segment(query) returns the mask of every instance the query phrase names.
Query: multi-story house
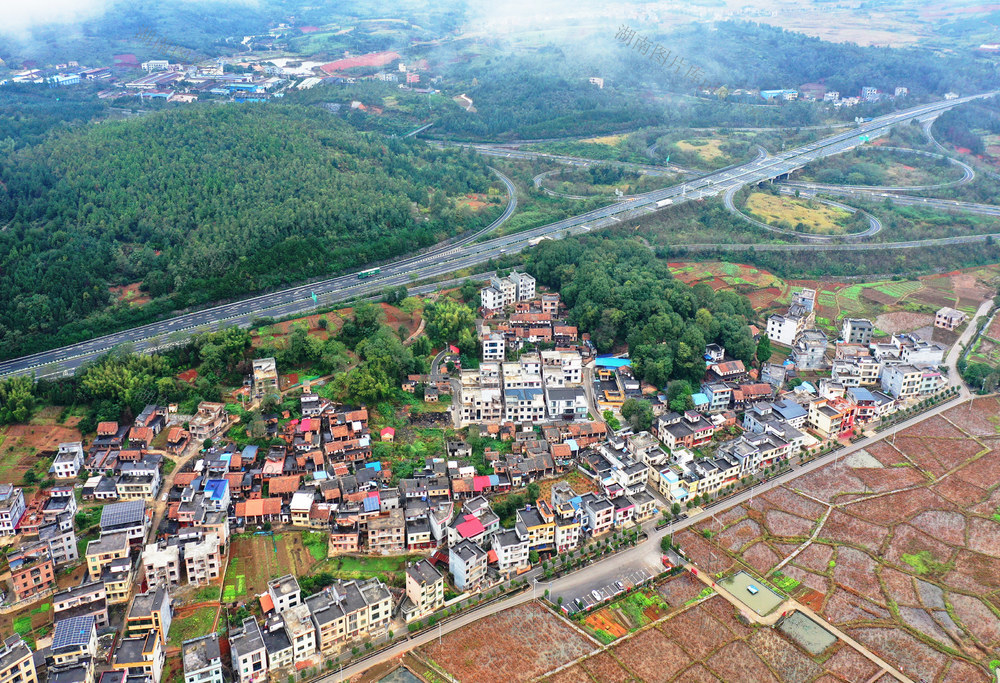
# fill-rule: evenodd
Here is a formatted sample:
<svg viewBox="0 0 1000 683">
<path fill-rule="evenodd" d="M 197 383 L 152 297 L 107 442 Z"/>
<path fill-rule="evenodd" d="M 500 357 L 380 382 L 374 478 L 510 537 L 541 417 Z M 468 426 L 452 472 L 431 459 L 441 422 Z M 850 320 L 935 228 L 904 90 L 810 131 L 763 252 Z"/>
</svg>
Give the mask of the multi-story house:
<svg viewBox="0 0 1000 683">
<path fill-rule="evenodd" d="M 183 566 L 181 546 L 176 537 L 163 541 L 147 544 L 142 552 L 142 561 L 147 582 L 149 587 L 154 588 L 158 586 L 178 586 L 181 582 L 181 571 Z"/>
<path fill-rule="evenodd" d="M 184 641 L 182 645 L 182 652 L 181 656 L 184 669 L 184 683 L 224 683 L 218 635 L 213 633 L 205 636 Z"/>
<path fill-rule="evenodd" d="M 390 510 L 388 514 L 373 518 L 368 521 L 368 539 L 369 551 L 373 553 L 386 553 L 402 552 L 405 548 L 405 519 L 403 510 L 399 509 Z"/>
<path fill-rule="evenodd" d="M 275 358 L 268 358 L 256 359 L 252 361 L 252 370 L 250 378 L 250 388 L 252 401 L 257 402 L 263 401 L 266 397 L 272 395 L 276 396 L 280 395 L 279 382 Z"/>
<path fill-rule="evenodd" d="M 834 439 L 853 428 L 854 424 L 854 404 L 844 398 L 828 398 L 820 397 L 810 401 L 808 421 L 809 425 L 813 429 L 825 439 Z"/>
<path fill-rule="evenodd" d="M 945 330 L 952 331 L 959 327 L 968 319 L 968 315 L 953 308 L 947 307 L 943 307 L 936 312 L 934 322 L 934 326 Z"/>
<path fill-rule="evenodd" d="M 486 552 L 478 545 L 467 540 L 464 540 L 457 545 L 449 548 L 449 567 L 454 579 L 455 586 L 461 591 L 474 590 L 486 576 L 488 556 Z"/>
<path fill-rule="evenodd" d="M 419 619 L 436 611 L 444 605 L 444 579 L 438 570 L 426 560 L 422 559 L 407 566 L 405 583 L 406 595 L 409 605 L 403 608 L 405 616 L 407 622 Z"/>
<path fill-rule="evenodd" d="M 293 659 L 295 663 L 310 661 L 318 650 L 316 629 L 308 604 L 301 604 L 289 608 L 280 613 L 288 637 L 293 649 Z"/>
<path fill-rule="evenodd" d="M 316 631 L 317 644 L 321 653 L 328 657 L 348 643 L 385 632 L 391 620 L 392 596 L 386 586 L 375 578 L 364 582 L 356 581 L 337 582 L 323 591 L 306 599 L 305 605 L 309 608 Z"/>
<path fill-rule="evenodd" d="M 102 534 L 98 539 L 89 542 L 85 554 L 89 576 L 92 581 L 100 580 L 104 571 L 111 565 L 114 560 L 127 559 L 129 555 L 129 539 L 127 530 L 122 532 Z"/>
<path fill-rule="evenodd" d="M 135 595 L 126 614 L 124 629 L 125 636 L 144 636 L 151 631 L 155 632 L 161 643 L 165 648 L 173 616 L 170 595 L 164 585 L 154 589 Z"/>
<path fill-rule="evenodd" d="M 97 627 L 102 627 L 108 625 L 107 593 L 104 583 L 100 581 L 91 581 L 81 585 L 62 590 L 52 596 L 53 620 L 58 621 L 75 616 L 84 616 L 89 615 L 94 617 Z"/>
<path fill-rule="evenodd" d="M 891 343 L 897 348 L 899 358 L 903 363 L 921 366 L 939 366 L 943 364 L 946 351 L 945 347 L 935 342 L 928 342 L 913 335 L 900 334 L 892 336 Z"/>
<path fill-rule="evenodd" d="M 130 676 L 135 675 L 146 677 L 155 683 L 160 680 L 165 662 L 165 651 L 160 639 L 155 631 L 150 631 L 143 635 L 121 639 L 118 643 L 111 661 L 112 668 L 116 670 L 126 670 Z"/>
<path fill-rule="evenodd" d="M 203 402 L 198 405 L 198 411 L 189 422 L 189 431 L 192 439 L 199 443 L 207 439 L 214 439 L 228 427 L 229 419 L 223 403 Z"/>
<path fill-rule="evenodd" d="M 58 665 L 73 664 L 84 658 L 95 658 L 97 653 L 97 643 L 96 620 L 91 616 L 79 616 L 61 620 L 55 623 L 51 649 L 54 663 Z"/>
<path fill-rule="evenodd" d="M 866 345 L 870 343 L 873 335 L 874 327 L 872 321 L 865 319 L 846 318 L 842 321 L 840 337 L 844 342 L 851 344 L 859 344 Z"/>
<path fill-rule="evenodd" d="M 588 404 L 585 392 L 581 387 L 555 387 L 545 386 L 546 409 L 547 417 L 552 420 L 559 420 L 568 421 L 585 419 L 588 413 Z M 562 378 L 561 370 L 556 369 L 560 374 L 560 378 Z"/>
<path fill-rule="evenodd" d="M 732 404 L 733 387 L 723 382 L 711 382 L 702 385 L 702 393 L 709 399 L 708 412 L 713 413 L 718 413 L 729 409 L 731 402 Z"/>
<path fill-rule="evenodd" d="M 581 525 L 580 516 L 569 501 L 562 501 L 558 503 L 553 502 L 553 508 L 555 520 L 554 543 L 554 549 L 556 553 L 564 553 L 578 546 L 580 542 Z"/>
<path fill-rule="evenodd" d="M 68 442 L 59 444 L 59 450 L 52 463 L 50 471 L 56 479 L 75 479 L 78 475 L 84 463 L 84 450 L 81 442 Z"/>
<path fill-rule="evenodd" d="M 792 346 L 790 357 L 797 370 L 817 370 L 824 369 L 827 364 L 826 360 L 827 340 L 826 335 L 819 329 L 807 329 L 801 333 Z"/>
<path fill-rule="evenodd" d="M 509 389 L 505 388 L 503 393 L 504 409 L 504 420 L 519 423 L 528 422 L 537 422 L 545 419 L 545 411 L 546 407 L 544 393 L 541 388 L 523 388 Z"/>
<path fill-rule="evenodd" d="M 14 593 L 17 600 L 23 600 L 39 594 L 55 586 L 55 566 L 47 543 L 40 541 L 22 547 L 7 556 Z"/>
<path fill-rule="evenodd" d="M 203 534 L 202 539 L 186 542 L 183 547 L 184 565 L 188 584 L 206 585 L 220 577 L 222 562 L 221 545 L 216 533 Z"/>
<path fill-rule="evenodd" d="M 491 331 L 489 325 L 481 325 L 479 332 L 479 337 L 481 344 L 482 361 L 492 361 L 501 362 L 505 360 L 505 339 L 502 333 Z"/>
<path fill-rule="evenodd" d="M 289 574 L 282 577 L 269 580 L 267 586 L 267 594 L 270 598 L 274 610 L 279 614 L 290 608 L 301 604 L 302 600 L 300 587 L 295 576 Z"/>
<path fill-rule="evenodd" d="M 26 507 L 22 489 L 9 484 L 0 484 L 0 535 L 15 535 L 19 524 L 24 514 Z"/>
<path fill-rule="evenodd" d="M 528 540 L 529 550 L 546 551 L 553 549 L 555 542 L 555 532 L 556 526 L 553 512 L 546 501 L 538 501 L 538 505 L 534 506 L 529 505 L 524 509 L 516 511 L 517 521 L 514 528 L 523 528 Z"/>
<path fill-rule="evenodd" d="M 100 525 L 102 535 L 121 532 L 125 532 L 129 541 L 138 544 L 143 543 L 150 523 L 150 519 L 146 512 L 145 502 L 140 500 L 109 504 L 102 509 Z"/>
<path fill-rule="evenodd" d="M 32 652 L 19 634 L 12 634 L 5 638 L 0 647 L 0 683 L 38 683 L 38 678 Z"/>
<path fill-rule="evenodd" d="M 241 631 L 230 634 L 230 642 L 233 673 L 237 676 L 240 683 L 261 683 L 267 679 L 268 670 L 267 655 L 262 634 L 256 619 L 251 617 L 244 620 Z"/>
<path fill-rule="evenodd" d="M 583 511 L 585 528 L 593 536 L 598 536 L 612 529 L 614 517 L 614 505 L 605 498 L 599 497 L 592 493 L 586 493 L 581 498 L 581 510 Z"/>
<path fill-rule="evenodd" d="M 832 364 L 831 378 L 842 383 L 846 387 L 873 386 L 878 384 L 882 369 L 882 362 L 872 357 L 852 357 L 843 359 L 835 359 Z"/>
<path fill-rule="evenodd" d="M 672 451 L 682 446 L 688 448 L 696 448 L 711 442 L 717 429 L 715 425 L 699 413 L 695 411 L 686 411 L 683 415 L 673 412 L 661 416 L 654 422 L 653 433 Z"/>
<path fill-rule="evenodd" d="M 529 567 L 529 555 L 530 551 L 528 535 L 522 527 L 516 525 L 514 529 L 508 529 L 495 533 L 492 538 L 492 550 L 496 553 L 498 571 L 503 574 Z"/>
<path fill-rule="evenodd" d="M 47 544 L 53 561 L 56 567 L 75 561 L 79 558 L 76 534 L 74 528 L 72 515 L 66 514 L 60 516 L 56 522 L 43 525 L 38 530 L 39 540 Z"/>
<path fill-rule="evenodd" d="M 896 399 L 904 399 L 914 397 L 920 394 L 924 372 L 923 370 L 912 365 L 904 364 L 887 364 L 883 369 L 880 389 Z"/>
</svg>

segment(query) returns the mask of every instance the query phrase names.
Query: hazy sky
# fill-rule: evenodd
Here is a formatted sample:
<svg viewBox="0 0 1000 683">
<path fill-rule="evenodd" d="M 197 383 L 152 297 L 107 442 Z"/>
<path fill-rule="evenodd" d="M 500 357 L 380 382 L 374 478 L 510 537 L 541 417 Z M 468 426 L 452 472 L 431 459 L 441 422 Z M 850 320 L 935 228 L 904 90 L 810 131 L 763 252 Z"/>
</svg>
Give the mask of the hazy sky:
<svg viewBox="0 0 1000 683">
<path fill-rule="evenodd" d="M 20 32 L 26 29 L 49 23 L 70 23 L 83 20 L 99 14 L 111 3 L 107 0 L 28 0 L 4 2 L 2 25 L 0 31 Z"/>
</svg>

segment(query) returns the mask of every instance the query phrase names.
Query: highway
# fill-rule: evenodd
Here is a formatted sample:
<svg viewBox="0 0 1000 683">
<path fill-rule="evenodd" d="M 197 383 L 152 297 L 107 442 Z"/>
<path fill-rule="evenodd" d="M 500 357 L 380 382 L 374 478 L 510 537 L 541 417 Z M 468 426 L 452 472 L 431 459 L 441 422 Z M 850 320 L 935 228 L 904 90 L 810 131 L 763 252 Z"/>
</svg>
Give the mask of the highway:
<svg viewBox="0 0 1000 683">
<path fill-rule="evenodd" d="M 732 188 L 777 178 L 816 159 L 838 154 L 861 144 L 860 136 L 881 134 L 894 125 L 916 119 L 922 121 L 967 101 L 997 95 L 997 91 L 960 98 L 934 102 L 876 118 L 855 128 L 779 154 L 761 157 L 733 168 L 724 169 L 672 186 L 526 231 L 479 242 L 480 238 L 497 228 L 516 210 L 516 191 L 511 181 L 497 172 L 511 196 L 503 216 L 484 230 L 413 256 L 382 265 L 379 275 L 361 280 L 354 273 L 196 311 L 69 346 L 0 362 L 0 376 L 34 373 L 38 376 L 55 376 L 69 372 L 120 344 L 131 343 L 137 351 L 154 349 L 181 341 L 192 333 L 234 325 L 246 327 L 255 319 L 299 314 L 354 297 L 372 295 L 389 286 L 404 285 L 474 267 L 508 253 L 517 253 L 543 239 L 555 239 L 600 228 L 656 211 L 658 202 L 669 198 L 674 204 L 715 196 Z M 789 246 L 828 248 L 835 245 L 761 245 L 756 248 Z M 942 243 L 957 242 L 963 238 L 947 238 Z M 869 249 L 869 245 L 836 245 Z M 876 248 L 889 248 L 889 244 L 879 244 Z M 696 248 L 709 248 L 715 245 L 700 245 Z M 744 250 L 748 245 L 731 246 Z"/>
</svg>

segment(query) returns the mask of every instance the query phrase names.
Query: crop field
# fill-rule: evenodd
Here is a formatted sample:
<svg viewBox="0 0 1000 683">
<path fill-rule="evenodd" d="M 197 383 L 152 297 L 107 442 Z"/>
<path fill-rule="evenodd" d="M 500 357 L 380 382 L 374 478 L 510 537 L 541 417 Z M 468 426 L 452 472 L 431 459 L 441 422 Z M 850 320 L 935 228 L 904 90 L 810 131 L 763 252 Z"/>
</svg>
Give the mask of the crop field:
<svg viewBox="0 0 1000 683">
<path fill-rule="evenodd" d="M 267 590 L 267 581 L 290 573 L 297 576 L 307 573 L 317 563 L 309 548 L 303 541 L 303 533 L 291 532 L 271 536 L 245 534 L 234 537 L 231 544 L 230 559 L 223 585 L 223 603 L 251 600 Z"/>
<path fill-rule="evenodd" d="M 755 311 L 762 314 L 785 312 L 793 293 L 807 287 L 817 290 L 817 325 L 831 334 L 839 331 L 838 322 L 845 317 L 867 318 L 876 322 L 876 336 L 912 331 L 924 328 L 933 333 L 933 339 L 947 345 L 954 343 L 955 335 L 932 327 L 934 312 L 944 305 L 972 313 L 1000 284 L 1000 266 L 989 266 L 921 277 L 913 280 L 858 282 L 852 283 L 810 280 L 784 280 L 767 271 L 742 264 L 719 262 L 670 262 L 670 270 L 676 278 L 688 284 L 706 283 L 715 290 L 728 288 L 748 296 Z"/>
<path fill-rule="evenodd" d="M 878 667 L 847 644 L 837 641 L 819 654 L 813 655 L 776 628 L 751 628 L 739 620 L 732 605 L 720 596 L 714 596 L 685 608 L 637 632 L 623 637 L 611 646 L 543 680 L 549 683 L 566 683 L 591 680 L 601 683 L 636 681 L 672 681 L 677 683 L 725 681 L 729 683 L 797 683 L 817 681 L 865 681 L 878 672 Z M 677 583 L 684 575 L 665 584 Z"/>
<path fill-rule="evenodd" d="M 183 611 L 179 610 L 172 619 L 168 636 L 168 647 L 175 648 L 180 648 L 183 642 L 188 639 L 197 638 L 211 633 L 217 617 L 220 607 L 214 607 L 200 606 L 200 607 Z"/>
<path fill-rule="evenodd" d="M 10 483 L 19 484 L 29 470 L 34 469 L 40 480 L 44 478 L 52 456 L 58 451 L 59 443 L 82 440 L 79 431 L 71 426 L 58 424 L 50 414 L 53 410 L 58 413 L 60 408 L 40 410 L 28 424 L 17 424 L 0 427 L 0 484 Z M 39 457 L 39 453 L 48 454 L 48 458 Z"/>
<path fill-rule="evenodd" d="M 540 604 L 529 602 L 484 618 L 470 625 L 445 635 L 440 643 L 435 642 L 422 648 L 423 654 L 458 680 L 479 683 L 512 683 L 531 680 L 595 650 L 597 645 Z"/>
<path fill-rule="evenodd" d="M 1000 400 L 987 396 L 945 411 L 843 460 L 813 471 L 709 520 L 674 537 L 699 567 L 714 574 L 734 568 L 748 570 L 807 605 L 913 679 L 987 681 L 989 666 L 1000 648 L 1000 479 Z"/>
<path fill-rule="evenodd" d="M 797 231 L 815 234 L 843 234 L 845 230 L 845 223 L 852 216 L 849 212 L 840 208 L 805 199 L 780 196 L 757 191 L 749 196 L 744 207 L 745 211 L 760 220 L 772 225 L 777 225 L 784 221 L 788 222 Z"/>
</svg>

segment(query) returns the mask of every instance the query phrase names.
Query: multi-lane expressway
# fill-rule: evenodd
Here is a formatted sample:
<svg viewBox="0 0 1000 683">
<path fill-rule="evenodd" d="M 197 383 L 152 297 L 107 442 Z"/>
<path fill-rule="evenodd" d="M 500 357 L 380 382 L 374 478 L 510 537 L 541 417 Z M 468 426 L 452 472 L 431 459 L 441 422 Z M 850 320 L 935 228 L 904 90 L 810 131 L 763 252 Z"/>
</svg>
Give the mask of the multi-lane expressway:
<svg viewBox="0 0 1000 683">
<path fill-rule="evenodd" d="M 497 223 L 480 232 L 420 254 L 382 265 L 378 276 L 365 279 L 349 274 L 192 312 L 84 342 L 23 357 L 0 362 L 0 376 L 34 372 L 38 376 L 50 376 L 69 372 L 121 344 L 133 344 L 136 351 L 157 348 L 184 338 L 191 333 L 231 325 L 246 326 L 259 317 L 283 317 L 359 296 L 369 296 L 389 286 L 406 285 L 479 265 L 504 254 L 518 252 L 544 239 L 555 239 L 607 226 L 657 210 L 657 203 L 669 199 L 674 204 L 715 196 L 733 187 L 764 181 L 782 176 L 816 159 L 841 153 L 861 144 L 860 136 L 880 134 L 896 124 L 935 117 L 945 110 L 974 99 L 995 96 L 997 91 L 967 97 L 930 103 L 880 117 L 852 129 L 773 156 L 764 156 L 738 166 L 717 171 L 671 187 L 653 191 L 625 202 L 620 202 L 523 232 L 480 241 Z M 516 208 L 516 195 L 512 182 L 501 176 L 512 196 L 500 223 Z"/>
</svg>

